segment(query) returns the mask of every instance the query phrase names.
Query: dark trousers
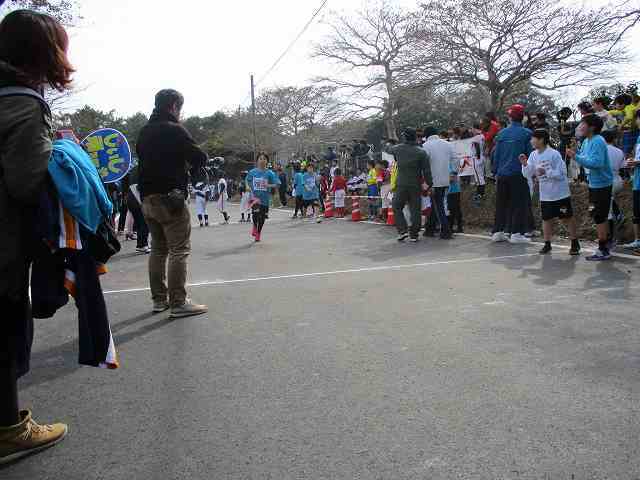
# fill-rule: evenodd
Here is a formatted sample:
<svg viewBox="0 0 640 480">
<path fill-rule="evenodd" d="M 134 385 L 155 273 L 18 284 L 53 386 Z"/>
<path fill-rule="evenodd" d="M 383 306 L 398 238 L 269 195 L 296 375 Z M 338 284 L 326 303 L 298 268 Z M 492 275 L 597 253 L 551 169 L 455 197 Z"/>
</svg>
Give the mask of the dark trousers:
<svg viewBox="0 0 640 480">
<path fill-rule="evenodd" d="M 447 236 L 450 232 L 450 227 L 445 209 L 445 199 L 447 196 L 448 187 L 434 187 L 433 192 L 431 197 L 433 206 L 434 214 L 430 215 L 427 225 L 427 232 L 432 234 L 435 230 L 438 221 L 441 227 L 440 236 Z"/>
<path fill-rule="evenodd" d="M 294 215 L 297 216 L 299 211 L 301 215 L 304 215 L 303 203 L 303 199 L 302 195 L 297 195 L 295 198 L 295 208 Z"/>
<path fill-rule="evenodd" d="M 408 228 L 406 220 L 403 211 L 404 207 L 408 203 L 411 214 L 411 224 L 410 235 L 414 238 L 418 237 L 421 225 L 421 194 L 420 187 L 402 187 L 398 186 L 394 194 L 393 203 L 393 207 L 395 219 L 395 224 L 399 234 L 403 234 L 407 232 Z"/>
<path fill-rule="evenodd" d="M 121 203 L 120 210 L 120 214 L 118 224 L 118 231 L 120 232 L 124 231 L 125 227 L 126 219 L 128 208 L 126 201 L 123 200 Z"/>
<path fill-rule="evenodd" d="M 279 195 L 280 201 L 282 206 L 287 206 L 288 201 L 287 196 L 286 189 L 279 189 Z"/>
<path fill-rule="evenodd" d="M 252 207 L 253 218 L 253 222 L 254 226 L 259 233 L 262 231 L 263 227 L 268 216 L 268 207 L 258 204 L 257 204 Z"/>
<path fill-rule="evenodd" d="M 18 300 L 0 296 L 0 304 L 3 309 L 3 317 L 0 323 L 0 426 L 10 426 L 19 423 L 19 417 L 17 380 L 29 370 L 30 357 L 33 338 L 33 320 L 28 293 L 28 285 L 25 284 L 22 299 Z"/>
<path fill-rule="evenodd" d="M 530 196 L 529 187 L 526 179 L 521 175 L 497 177 L 496 210 L 494 232 L 518 233 L 523 234 L 529 230 L 529 214 Z"/>
<path fill-rule="evenodd" d="M 134 222 L 137 234 L 137 248 L 143 248 L 148 246 L 148 242 L 149 230 L 140 205 L 134 195 L 130 192 L 128 193 L 127 202 L 128 208 L 134 218 Z"/>
<path fill-rule="evenodd" d="M 457 223 L 458 231 L 460 233 L 463 229 L 463 219 L 461 207 L 461 192 L 448 194 L 447 198 L 450 215 L 449 219 L 450 223 L 450 227 L 452 230 Z"/>
</svg>

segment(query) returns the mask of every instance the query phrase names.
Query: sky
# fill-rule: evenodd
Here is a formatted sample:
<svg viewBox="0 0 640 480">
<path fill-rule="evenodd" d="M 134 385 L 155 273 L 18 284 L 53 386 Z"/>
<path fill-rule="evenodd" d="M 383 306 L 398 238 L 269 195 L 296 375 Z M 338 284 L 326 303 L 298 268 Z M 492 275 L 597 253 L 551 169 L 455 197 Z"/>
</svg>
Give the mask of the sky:
<svg viewBox="0 0 640 480">
<path fill-rule="evenodd" d="M 177 2 L 162 0 L 146 0 L 107 2 L 100 0 L 81 0 L 81 17 L 77 26 L 70 29 L 70 59 L 76 68 L 75 83 L 80 90 L 69 106 L 78 107 L 87 104 L 106 111 L 115 110 L 122 115 L 151 111 L 154 93 L 163 88 L 176 88 L 185 95 L 184 115 L 206 115 L 248 104 L 251 72 L 259 79 L 296 36 L 322 2 L 318 0 L 181 0 Z M 362 7 L 366 0 L 328 0 L 327 4 L 315 21 L 272 73 L 259 85 L 258 89 L 279 85 L 299 85 L 320 74 L 327 73 L 328 65 L 309 57 L 312 43 L 321 39 L 327 32 L 322 20 L 333 11 L 350 11 Z M 640 64 L 635 62 L 617 76 L 622 82 L 640 78 Z M 636 28 L 628 42 L 636 45 L 640 44 L 640 28 Z M 566 98 L 580 98 L 584 90 L 563 92 Z M 392 0 L 397 4 L 414 7 L 418 0 Z M 585 0 L 594 5 L 602 5 L 605 0 Z M 564 0 L 570 4 L 581 5 L 583 1 Z"/>
</svg>

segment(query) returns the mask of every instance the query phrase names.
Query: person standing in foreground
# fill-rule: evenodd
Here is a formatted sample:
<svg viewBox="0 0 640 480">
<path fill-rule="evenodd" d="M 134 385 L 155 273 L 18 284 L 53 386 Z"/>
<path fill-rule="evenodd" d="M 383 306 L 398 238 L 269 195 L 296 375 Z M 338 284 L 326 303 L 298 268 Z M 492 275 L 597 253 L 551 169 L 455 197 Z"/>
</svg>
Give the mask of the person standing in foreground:
<svg viewBox="0 0 640 480">
<path fill-rule="evenodd" d="M 532 145 L 535 149 L 528 157 L 523 154 L 519 157 L 522 165 L 522 175 L 526 178 L 537 176 L 540 187 L 540 194 L 543 229 L 545 243 L 539 254 L 549 254 L 552 249 L 551 243 L 553 232 L 553 219 L 558 218 L 565 223 L 569 232 L 571 243 L 570 255 L 580 255 L 580 246 L 577 236 L 577 229 L 572 207 L 566 165 L 559 152 L 549 146 L 550 138 L 548 131 L 544 129 L 538 129 L 533 132 L 532 139 Z"/>
<path fill-rule="evenodd" d="M 254 203 L 252 207 L 253 219 L 253 224 L 252 235 L 256 242 L 260 242 L 262 230 L 268 215 L 271 198 L 271 189 L 278 187 L 280 182 L 275 173 L 271 170 L 267 169 L 267 165 L 269 161 L 267 154 L 259 153 L 257 160 L 257 167 L 251 170 L 247 175 L 246 182 L 254 197 Z"/>
<path fill-rule="evenodd" d="M 139 187 L 143 205 L 143 212 L 153 239 L 149 264 L 149 276 L 154 312 L 159 313 L 171 308 L 170 317 L 176 318 L 202 314 L 208 311 L 207 306 L 194 304 L 188 299 L 186 289 L 187 263 L 191 248 L 191 221 L 186 201 L 187 195 L 188 171 L 199 172 L 207 160 L 207 156 L 196 144 L 192 137 L 178 121 L 184 101 L 183 95 L 171 88 L 156 93 L 154 110 L 148 122 L 141 130 L 137 144 L 137 152 L 139 159 Z"/>
<path fill-rule="evenodd" d="M 567 149 L 567 156 L 575 159 L 580 166 L 589 169 L 588 179 L 589 183 L 589 197 L 593 219 L 596 224 L 599 247 L 595 254 L 586 259 L 590 261 L 598 261 L 609 260 L 611 257 L 608 244 L 609 236 L 608 216 L 610 208 L 612 193 L 613 175 L 608 153 L 607 145 L 604 139 L 600 134 L 603 126 L 603 119 L 596 115 L 589 115 L 583 118 L 585 125 L 585 138 L 578 152 L 571 149 Z"/>
<path fill-rule="evenodd" d="M 409 236 L 412 242 L 418 242 L 421 223 L 421 190 L 430 190 L 432 183 L 432 177 L 428 154 L 420 147 L 416 145 L 417 136 L 415 129 L 408 128 L 403 131 L 403 143 L 395 146 L 386 145 L 385 150 L 396 158 L 396 183 L 393 201 L 393 206 L 396 225 L 398 232 L 398 241 L 405 241 Z M 407 223 L 402 210 L 408 202 L 411 218 L 411 230 L 409 234 Z M 423 185 L 419 182 L 423 178 Z"/>
<path fill-rule="evenodd" d="M 68 37 L 63 27 L 51 16 L 25 10 L 17 10 L 8 14 L 0 24 L 0 94 L 3 88 L 19 87 L 23 92 L 0 98 L 0 304 L 3 312 L 0 321 L 0 464 L 10 462 L 52 446 L 64 438 L 68 430 L 65 424 L 39 425 L 33 420 L 30 410 L 19 410 L 18 393 L 18 379 L 29 371 L 34 326 L 29 295 L 30 241 L 29 227 L 35 223 L 35 212 L 39 198 L 39 192 L 45 189 L 49 160 L 52 152 L 51 131 L 51 112 L 40 96 L 46 85 L 62 92 L 69 87 L 74 70 L 67 58 Z"/>
<path fill-rule="evenodd" d="M 509 226 L 511 235 L 509 242 L 514 243 L 526 243 L 531 241 L 524 235 L 529 231 L 528 220 L 528 211 L 530 203 L 530 193 L 527 179 L 523 177 L 519 158 L 522 154 L 527 156 L 532 152 L 531 139 L 531 131 L 523 127 L 524 109 L 523 105 L 515 104 L 507 111 L 511 122 L 509 126 L 499 132 L 495 140 L 496 144 L 493 153 L 493 172 L 497 179 L 496 208 L 494 231 L 492 238 L 493 242 L 502 242 L 508 240 L 504 230 Z"/>
<path fill-rule="evenodd" d="M 452 233 L 446 213 L 445 200 L 446 202 L 450 180 L 450 165 L 455 162 L 456 157 L 453 145 L 449 142 L 442 139 L 438 134 L 429 136 L 423 147 L 429 157 L 430 167 L 433 179 L 432 201 L 436 214 L 429 217 L 428 223 L 424 233 L 425 236 L 433 236 L 435 231 L 436 223 L 436 215 L 441 227 L 440 234 L 440 238 L 445 239 L 452 239 Z"/>
</svg>

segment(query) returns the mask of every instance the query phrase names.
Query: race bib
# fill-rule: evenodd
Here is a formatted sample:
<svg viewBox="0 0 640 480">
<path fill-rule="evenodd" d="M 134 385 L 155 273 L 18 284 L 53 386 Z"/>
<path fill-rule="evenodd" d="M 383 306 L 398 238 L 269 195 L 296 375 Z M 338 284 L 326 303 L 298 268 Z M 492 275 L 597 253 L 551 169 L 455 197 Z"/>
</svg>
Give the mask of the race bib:
<svg viewBox="0 0 640 480">
<path fill-rule="evenodd" d="M 256 191 L 267 191 L 268 189 L 268 182 L 266 178 L 262 177 L 257 177 L 253 179 L 253 190 Z"/>
</svg>

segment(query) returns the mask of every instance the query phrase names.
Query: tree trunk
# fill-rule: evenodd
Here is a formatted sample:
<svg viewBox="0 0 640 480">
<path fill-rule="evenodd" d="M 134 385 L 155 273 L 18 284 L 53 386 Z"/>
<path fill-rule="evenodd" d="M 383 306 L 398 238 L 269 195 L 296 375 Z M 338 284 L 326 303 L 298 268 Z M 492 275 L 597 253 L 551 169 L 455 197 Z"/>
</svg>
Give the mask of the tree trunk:
<svg viewBox="0 0 640 480">
<path fill-rule="evenodd" d="M 388 139 L 398 140 L 395 118 L 395 92 L 393 82 L 393 73 L 389 64 L 385 64 L 385 84 L 388 98 L 384 106 L 383 117 L 386 135 Z"/>
</svg>

